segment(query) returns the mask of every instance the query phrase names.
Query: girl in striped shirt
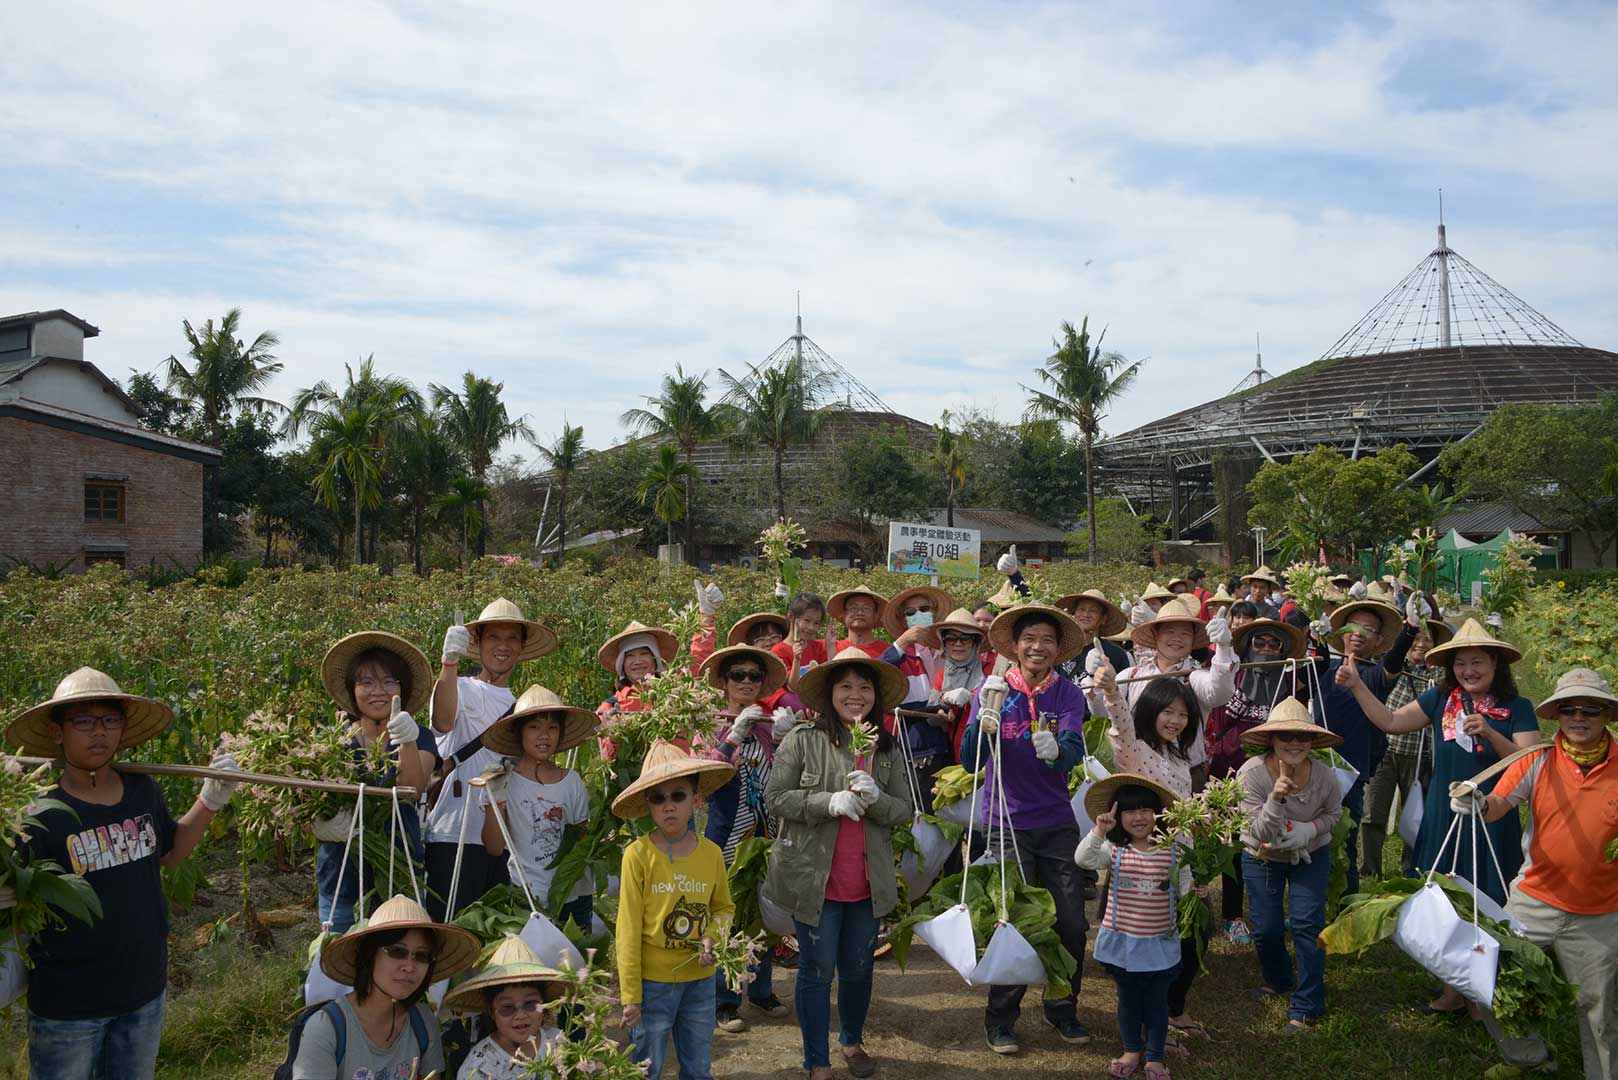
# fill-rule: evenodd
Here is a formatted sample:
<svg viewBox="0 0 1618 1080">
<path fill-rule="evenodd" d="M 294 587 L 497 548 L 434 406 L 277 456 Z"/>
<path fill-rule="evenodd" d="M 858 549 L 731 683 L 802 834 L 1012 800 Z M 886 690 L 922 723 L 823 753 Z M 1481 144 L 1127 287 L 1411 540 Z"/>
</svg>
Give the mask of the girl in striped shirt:
<svg viewBox="0 0 1618 1080">
<path fill-rule="evenodd" d="M 1176 916 L 1178 897 L 1192 884 L 1189 869 L 1177 866 L 1171 846 L 1156 833 L 1157 815 L 1177 798 L 1172 791 L 1144 776 L 1119 772 L 1094 784 L 1086 795 L 1084 808 L 1095 824 L 1076 849 L 1075 857 L 1080 866 L 1092 869 L 1110 868 L 1110 889 L 1093 953 L 1117 983 L 1118 1021 L 1124 1052 L 1107 1066 L 1108 1076 L 1130 1077 L 1144 1064 L 1147 1080 L 1169 1080 L 1164 1058 L 1169 1016 L 1168 991 L 1182 960 Z"/>
</svg>

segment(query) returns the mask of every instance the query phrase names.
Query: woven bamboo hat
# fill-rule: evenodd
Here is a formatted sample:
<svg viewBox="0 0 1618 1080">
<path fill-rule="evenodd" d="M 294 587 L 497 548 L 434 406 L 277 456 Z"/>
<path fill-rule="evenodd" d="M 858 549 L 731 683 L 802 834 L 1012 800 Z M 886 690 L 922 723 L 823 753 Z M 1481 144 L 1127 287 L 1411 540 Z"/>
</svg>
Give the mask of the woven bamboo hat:
<svg viewBox="0 0 1618 1080">
<path fill-rule="evenodd" d="M 1168 601 L 1179 595 L 1162 586 L 1155 582 L 1149 582 L 1146 589 L 1139 598 L 1142 602 L 1153 600 Z"/>
<path fill-rule="evenodd" d="M 1120 789 L 1127 786 L 1139 786 L 1154 792 L 1158 797 L 1164 810 L 1179 798 L 1164 786 L 1144 776 L 1130 773 L 1115 773 L 1093 783 L 1085 794 L 1084 805 L 1085 811 L 1092 821 L 1110 808 Z"/>
<path fill-rule="evenodd" d="M 1022 602 L 1025 598 L 1017 590 L 1008 579 L 1002 585 L 998 591 L 985 602 L 1000 611 L 1005 610 Z"/>
<path fill-rule="evenodd" d="M 632 820 L 649 814 L 645 798 L 647 792 L 660 784 L 682 777 L 696 777 L 698 796 L 711 795 L 735 775 L 735 767 L 726 762 L 694 758 L 666 740 L 657 740 L 646 753 L 639 778 L 615 798 L 611 805 L 612 812 L 619 817 Z"/>
<path fill-rule="evenodd" d="M 827 602 L 827 610 L 829 618 L 842 623 L 847 602 L 856 597 L 863 596 L 872 599 L 876 605 L 875 620 L 881 624 L 888 605 L 887 599 L 873 590 L 862 588 L 855 588 L 838 591 L 831 596 Z"/>
<path fill-rule="evenodd" d="M 467 1015 L 481 1013 L 484 1009 L 484 992 L 514 985 L 541 984 L 543 996 L 548 1000 L 556 996 L 555 982 L 564 977 L 563 973 L 543 964 L 529 946 L 518 936 L 510 935 L 497 945 L 487 965 L 478 974 L 455 988 L 445 996 L 444 1007 L 454 1014 Z"/>
<path fill-rule="evenodd" d="M 1281 588 L 1281 581 L 1267 565 L 1259 567 L 1249 574 L 1242 576 L 1240 580 L 1245 583 L 1255 581 L 1265 582 L 1276 588 Z"/>
<path fill-rule="evenodd" d="M 631 621 L 623 631 L 609 639 L 598 651 L 597 658 L 599 664 L 609 671 L 618 674 L 617 662 L 621 648 L 628 639 L 642 635 L 650 637 L 655 642 L 655 651 L 665 665 L 674 658 L 679 647 L 674 634 L 662 628 L 648 626 L 638 621 Z"/>
<path fill-rule="evenodd" d="M 1475 619 L 1469 617 L 1451 639 L 1441 645 L 1435 644 L 1427 653 L 1426 662 L 1430 665 L 1439 666 L 1437 658 L 1467 648 L 1481 648 L 1495 651 L 1508 665 L 1522 659 L 1522 651 L 1509 643 L 1494 637 Z"/>
<path fill-rule="evenodd" d="M 1363 657 L 1368 659 L 1379 656 L 1391 646 L 1399 631 L 1403 618 L 1399 611 L 1386 601 L 1373 599 L 1365 599 L 1343 604 L 1333 610 L 1329 616 L 1329 621 L 1334 631 L 1342 629 L 1351 614 L 1368 611 L 1380 620 L 1381 634 L 1378 645 Z"/>
<path fill-rule="evenodd" d="M 117 701 L 123 709 L 125 721 L 119 750 L 128 749 L 152 739 L 166 729 L 173 720 L 173 710 L 161 701 L 124 693 L 111 677 L 91 667 L 81 667 L 64 678 L 57 684 L 52 698 L 21 713 L 7 728 L 6 739 L 29 755 L 55 758 L 61 753 L 60 747 L 51 736 L 48 725 L 53 707 L 95 701 Z"/>
<path fill-rule="evenodd" d="M 906 589 L 892 597 L 881 613 L 882 624 L 892 638 L 896 639 L 908 629 L 903 612 L 905 604 L 917 599 L 926 599 L 930 601 L 935 623 L 952 608 L 954 600 L 942 589 L 927 584 Z"/>
<path fill-rule="evenodd" d="M 513 623 L 522 626 L 525 632 L 524 646 L 518 657 L 519 662 L 541 657 L 554 650 L 558 642 L 557 635 L 543 624 L 525 617 L 517 605 L 503 596 L 487 604 L 477 619 L 465 624 L 475 646 L 483 626 L 498 623 Z"/>
<path fill-rule="evenodd" d="M 1584 701 L 1618 707 L 1618 696 L 1614 695 L 1606 679 L 1596 671 L 1586 668 L 1573 668 L 1562 674 L 1557 681 L 1555 691 L 1536 707 L 1536 716 L 1549 721 L 1557 719 L 1557 706 L 1561 703 L 1571 701 Z"/>
<path fill-rule="evenodd" d="M 790 635 L 791 623 L 787 616 L 772 612 L 758 612 L 745 617 L 734 624 L 727 635 L 727 645 L 732 646 L 749 644 L 749 636 L 757 627 L 769 625 L 774 626 L 780 631 L 780 636 L 784 639 Z"/>
<path fill-rule="evenodd" d="M 1341 736 L 1315 723 L 1310 708 L 1294 697 L 1288 696 L 1271 710 L 1265 722 L 1242 733 L 1240 740 L 1243 745 L 1268 748 L 1274 735 L 1281 733 L 1301 733 L 1313 736 L 1313 749 L 1320 749 L 1339 745 L 1343 740 Z"/>
<path fill-rule="evenodd" d="M 1207 599 L 1207 603 L 1211 606 L 1220 605 L 1229 605 L 1235 603 L 1235 598 L 1230 595 L 1226 588 L 1225 584 L 1221 583 L 1218 587 L 1214 594 Z"/>
<path fill-rule="evenodd" d="M 1281 635 L 1286 645 L 1283 656 L 1291 658 L 1301 658 L 1307 649 L 1307 633 L 1301 628 L 1285 621 L 1266 619 L 1255 619 L 1233 633 L 1233 647 L 1238 654 L 1244 653 L 1248 638 L 1261 631 L 1267 631 Z"/>
<path fill-rule="evenodd" d="M 1334 586 L 1345 591 L 1353 585 L 1356 580 L 1354 576 L 1347 573 L 1338 573 L 1331 575 L 1328 579 L 1329 583 Z"/>
<path fill-rule="evenodd" d="M 975 636 L 981 644 L 986 638 L 985 630 L 977 623 L 970 610 L 959 606 L 953 610 L 942 620 L 933 625 L 934 637 L 938 637 L 946 630 L 962 634 Z M 938 648 L 942 646 L 941 638 L 937 643 Z"/>
<path fill-rule="evenodd" d="M 748 657 L 759 662 L 764 670 L 764 683 L 759 697 L 765 697 L 776 692 L 786 684 L 787 674 L 784 663 L 771 651 L 743 644 L 737 644 L 718 650 L 708 657 L 702 664 L 698 672 L 712 685 L 722 690 L 725 683 L 720 670 L 727 660 L 736 657 Z"/>
<path fill-rule="evenodd" d="M 865 651 L 851 645 L 842 650 L 828 663 L 815 666 L 799 678 L 798 696 L 813 709 L 825 700 L 826 687 L 835 681 L 843 670 L 853 665 L 862 665 L 874 672 L 879 679 L 877 712 L 885 713 L 903 702 L 908 688 L 908 680 L 896 667 L 871 658 Z"/>
<path fill-rule="evenodd" d="M 552 753 L 562 753 L 586 742 L 599 726 L 599 717 L 591 710 L 567 705 L 557 694 L 536 683 L 526 689 L 516 702 L 512 712 L 498 720 L 485 731 L 482 741 L 485 748 L 503 756 L 518 757 L 523 753 L 518 727 L 524 718 L 544 714 L 556 715 L 561 725 L 560 739 Z"/>
<path fill-rule="evenodd" d="M 1059 664 L 1079 654 L 1088 644 L 1085 633 L 1067 612 L 1053 606 L 1030 603 L 1026 603 L 1009 608 L 997 615 L 990 626 L 988 637 L 991 648 L 997 653 L 1015 662 L 1015 627 L 1023 619 L 1031 614 L 1042 614 L 1056 623 L 1059 633 L 1058 654 L 1053 660 L 1053 664 Z"/>
<path fill-rule="evenodd" d="M 1436 646 L 1445 644 L 1452 640 L 1456 632 L 1454 627 L 1439 619 L 1428 618 L 1424 620 L 1424 629 L 1433 645 Z"/>
<path fill-rule="evenodd" d="M 1120 633 L 1127 628 L 1128 618 L 1118 606 L 1107 598 L 1100 589 L 1090 589 L 1082 592 L 1063 595 L 1055 601 L 1055 606 L 1070 615 L 1075 612 L 1080 601 L 1092 601 L 1102 608 L 1102 620 L 1097 632 L 1098 636 L 1107 637 Z"/>
<path fill-rule="evenodd" d="M 1159 630 L 1164 626 L 1178 623 L 1190 626 L 1193 631 L 1192 650 L 1208 648 L 1210 643 L 1205 623 L 1197 614 L 1200 609 L 1200 603 L 1193 595 L 1182 599 L 1178 597 L 1171 601 L 1165 602 L 1152 619 L 1134 628 L 1131 635 L 1133 642 L 1144 648 L 1155 649 Z"/>
<path fill-rule="evenodd" d="M 449 978 L 472 966 L 480 951 L 479 939 L 468 930 L 434 921 L 419 903 L 403 895 L 396 895 L 376 908 L 369 920 L 352 928 L 340 937 L 326 944 L 321 953 L 321 966 L 326 975 L 341 985 L 352 986 L 355 980 L 358 945 L 366 936 L 386 931 L 424 930 L 435 939 L 436 955 L 431 974 L 435 981 Z"/>
<path fill-rule="evenodd" d="M 425 708 L 430 698 L 434 681 L 433 669 L 420 649 L 397 635 L 379 631 L 367 631 L 348 635 L 332 645 L 322 660 L 320 674 L 322 685 L 337 704 L 348 713 L 357 715 L 358 711 L 349 678 L 352 663 L 360 654 L 375 649 L 382 649 L 399 657 L 408 667 L 410 674 L 410 693 L 401 703 L 402 710 L 415 714 Z"/>
<path fill-rule="evenodd" d="M 1186 591 L 1192 587 L 1191 582 L 1186 577 L 1174 577 L 1164 587 L 1172 593 L 1179 594 L 1175 587 L 1177 585 L 1185 586 Z"/>
</svg>

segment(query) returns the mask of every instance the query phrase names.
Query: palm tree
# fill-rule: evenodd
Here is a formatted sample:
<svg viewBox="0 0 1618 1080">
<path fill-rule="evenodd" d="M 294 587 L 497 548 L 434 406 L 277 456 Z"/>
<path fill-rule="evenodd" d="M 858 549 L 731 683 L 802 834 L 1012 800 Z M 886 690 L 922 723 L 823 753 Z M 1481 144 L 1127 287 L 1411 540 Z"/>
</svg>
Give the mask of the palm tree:
<svg viewBox="0 0 1618 1080">
<path fill-rule="evenodd" d="M 556 478 L 559 486 L 559 514 L 557 564 L 561 564 L 565 555 L 568 487 L 571 478 L 583 463 L 586 453 L 583 443 L 583 427 L 570 426 L 564 419 L 562 433 L 550 447 L 539 446 L 538 451 Z"/>
<path fill-rule="evenodd" d="M 724 435 L 728 410 L 707 407 L 704 400 L 707 392 L 706 374 L 687 376 L 678 364 L 675 374 L 663 376 L 660 395 L 645 398 L 651 409 L 631 409 L 622 414 L 620 421 L 635 435 L 649 435 L 672 441 L 678 448 L 686 464 L 690 465 L 695 450 L 700 443 Z M 701 473 L 693 467 L 684 478 L 685 540 L 691 546 L 694 526 L 693 481 L 701 479 Z"/>
<path fill-rule="evenodd" d="M 963 455 L 962 436 L 951 429 L 951 413 L 945 409 L 941 417 L 932 456 L 933 464 L 942 470 L 946 485 L 946 523 L 949 528 L 954 526 L 953 513 L 957 491 L 965 484 L 967 472 L 965 459 Z"/>
<path fill-rule="evenodd" d="M 347 486 L 354 499 L 355 563 L 363 561 L 362 510 L 381 506 L 381 465 L 389 440 L 406 428 L 423 407 L 421 397 L 409 382 L 397 377 L 376 375 L 373 355 L 360 363 L 358 378 L 351 365 L 346 365 L 348 384 L 340 395 L 324 380 L 297 393 L 282 431 L 294 439 L 307 427 L 319 466 L 314 485 L 323 503 L 335 511 L 339 507 L 339 481 Z"/>
<path fill-rule="evenodd" d="M 654 514 L 667 525 L 667 544 L 672 547 L 674 540 L 674 522 L 685 517 L 687 509 L 684 493 L 693 477 L 699 474 L 695 466 L 681 460 L 677 448 L 671 444 L 663 444 L 650 470 L 637 487 L 637 497 L 643 501 L 652 497 Z"/>
<path fill-rule="evenodd" d="M 412 559 L 418 576 L 424 573 L 422 542 L 426 515 L 440 495 L 450 488 L 454 475 L 462 466 L 457 449 L 446 436 L 440 419 L 436 414 L 424 411 L 413 415 L 392 444 L 392 468 L 404 491 L 412 511 Z"/>
<path fill-rule="evenodd" d="M 533 443 L 534 435 L 525 418 L 511 419 L 500 397 L 504 384 L 480 377 L 469 371 L 464 373 L 461 393 L 457 394 L 442 385 L 430 384 L 433 406 L 441 415 L 443 429 L 453 444 L 460 448 L 470 474 L 479 486 L 486 486 L 488 468 L 500 446 L 516 437 Z M 486 553 L 487 532 L 482 523 L 485 517 L 484 507 L 479 506 L 480 527 L 476 535 L 477 552 L 480 557 Z"/>
<path fill-rule="evenodd" d="M 446 517 L 459 522 L 461 538 L 461 562 L 463 567 L 468 560 L 470 552 L 470 537 L 482 529 L 484 523 L 481 506 L 490 495 L 489 489 L 466 474 L 460 474 L 451 479 L 448 491 L 434 500 L 434 507 Z"/>
<path fill-rule="evenodd" d="M 241 309 L 231 308 L 216 327 L 210 318 L 198 332 L 188 320 L 181 323 L 189 346 L 190 369 L 172 354 L 166 361 L 166 380 L 169 390 L 196 406 L 207 443 L 219 446 L 232 411 L 239 408 L 249 412 L 286 411 L 282 404 L 258 395 L 284 367 L 271 352 L 281 343 L 273 330 L 260 333 L 249 345 L 238 337 Z"/>
<path fill-rule="evenodd" d="M 727 391 L 723 401 L 732 410 L 734 441 L 743 446 L 761 444 L 769 448 L 773 457 L 777 520 L 786 519 L 783 464 L 785 454 L 791 447 L 810 441 L 818 431 L 828 405 L 823 404 L 834 388 L 834 380 L 827 372 L 807 367 L 801 358 L 793 358 L 781 366 L 763 369 L 750 364 L 747 377 L 737 378 L 721 369 L 720 375 Z"/>
<path fill-rule="evenodd" d="M 1077 330 L 1066 320 L 1061 325 L 1061 336 L 1052 340 L 1055 351 L 1036 372 L 1046 390 L 1024 387 L 1031 395 L 1026 411 L 1028 419 L 1046 418 L 1071 423 L 1078 429 L 1084 443 L 1086 500 L 1090 562 L 1098 562 L 1093 447 L 1105 408 L 1123 394 L 1133 382 L 1143 361 L 1130 362 L 1118 352 L 1103 353 L 1100 346 L 1106 330 L 1090 345 L 1087 315 Z"/>
</svg>

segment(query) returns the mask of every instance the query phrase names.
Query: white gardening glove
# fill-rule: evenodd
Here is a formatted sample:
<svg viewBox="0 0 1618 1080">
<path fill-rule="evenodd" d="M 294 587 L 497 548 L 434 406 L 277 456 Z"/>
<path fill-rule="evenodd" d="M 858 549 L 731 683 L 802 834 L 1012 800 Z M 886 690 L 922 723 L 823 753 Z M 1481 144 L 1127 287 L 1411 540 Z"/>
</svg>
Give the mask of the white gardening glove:
<svg viewBox="0 0 1618 1080">
<path fill-rule="evenodd" d="M 504 803 L 507 798 L 510 774 L 510 770 L 503 765 L 487 771 L 483 774 L 485 781 L 485 790 L 490 803 Z"/>
<path fill-rule="evenodd" d="M 1316 826 L 1310 821 L 1291 822 L 1291 827 L 1283 831 L 1279 839 L 1270 843 L 1273 850 L 1307 850 L 1317 834 Z"/>
<path fill-rule="evenodd" d="M 204 782 L 198 797 L 210 811 L 217 813 L 227 804 L 239 785 L 237 782 L 218 779 L 209 779 Z M 240 772 L 240 767 L 232 754 L 222 751 L 215 754 L 210 764 L 210 768 L 223 771 Z"/>
<path fill-rule="evenodd" d="M 1032 738 L 1033 746 L 1037 757 L 1042 761 L 1051 762 L 1058 758 L 1060 749 L 1056 735 L 1051 732 L 1043 730 L 1033 731 Z"/>
<path fill-rule="evenodd" d="M 1205 629 L 1212 645 L 1226 647 L 1231 646 L 1233 640 L 1228 620 L 1222 616 L 1210 619 Z"/>
<path fill-rule="evenodd" d="M 989 675 L 980 686 L 978 693 L 980 705 L 986 696 L 997 696 L 1002 702 L 1009 691 L 1009 686 L 1003 677 L 996 675 Z M 980 728 L 984 735 L 994 738 L 999 736 L 1000 721 L 998 709 L 985 710 L 980 707 L 977 718 Z"/>
<path fill-rule="evenodd" d="M 451 664 L 458 663 L 461 658 L 470 652 L 470 635 L 468 629 L 463 625 L 456 624 L 448 627 L 445 634 L 441 656 L 443 664 Z"/>
<path fill-rule="evenodd" d="M 731 742 L 738 744 L 750 735 L 754 724 L 765 717 L 765 712 L 762 706 L 755 704 L 743 708 L 732 723 L 728 737 Z"/>
<path fill-rule="evenodd" d="M 716 583 L 711 582 L 705 586 L 699 580 L 694 582 L 699 613 L 706 616 L 713 616 L 724 599 L 724 595 Z"/>
<path fill-rule="evenodd" d="M 1133 629 L 1150 622 L 1155 618 L 1155 614 L 1147 603 L 1141 601 L 1134 604 L 1131 608 L 1129 614 L 1130 627 Z"/>
<path fill-rule="evenodd" d="M 1451 809 L 1455 814 L 1463 816 L 1481 815 L 1487 796 L 1471 781 L 1463 781 L 1452 786 Z"/>
<path fill-rule="evenodd" d="M 775 737 L 778 741 L 790 726 L 795 723 L 798 713 L 786 706 L 778 706 L 770 716 L 775 729 Z"/>
<path fill-rule="evenodd" d="M 413 745 L 419 736 L 420 728 L 409 712 L 399 711 L 387 723 L 387 732 L 392 745 L 397 746 Z"/>
<path fill-rule="evenodd" d="M 1084 666 L 1086 674 L 1093 678 L 1096 674 L 1107 662 L 1104 652 L 1099 648 L 1092 648 L 1086 656 Z"/>
<path fill-rule="evenodd" d="M 776 581 L 774 588 L 774 595 L 779 599 L 788 599 L 791 593 L 785 583 L 781 581 Z"/>
<path fill-rule="evenodd" d="M 956 688 L 942 692 L 941 701 L 945 704 L 954 707 L 964 707 L 970 704 L 972 697 L 972 692 L 964 688 Z"/>
<path fill-rule="evenodd" d="M 866 770 L 853 770 L 848 777 L 849 790 L 859 797 L 864 807 L 868 808 L 876 802 L 880 795 L 880 789 L 876 781 Z"/>
<path fill-rule="evenodd" d="M 1358 601 L 1366 599 L 1368 595 L 1368 590 L 1364 581 L 1356 581 L 1350 588 L 1348 594 L 1352 600 Z"/>
<path fill-rule="evenodd" d="M 318 818 L 313 822 L 312 833 L 317 841 L 341 843 L 346 841 L 352 826 L 353 818 L 353 810 L 344 810 L 332 817 Z"/>
<path fill-rule="evenodd" d="M 1485 621 L 1488 626 L 1495 629 L 1500 629 L 1503 625 L 1503 619 L 1499 612 L 1490 612 L 1486 617 Z"/>
<path fill-rule="evenodd" d="M 1309 629 L 1312 636 L 1318 640 L 1325 640 L 1331 636 L 1333 628 L 1329 619 L 1324 616 L 1310 623 Z"/>
<path fill-rule="evenodd" d="M 1426 615 L 1426 606 L 1424 594 L 1419 590 L 1411 592 L 1405 606 L 1405 622 L 1414 629 L 1422 629 Z"/>
<path fill-rule="evenodd" d="M 843 790 L 832 794 L 830 799 L 829 808 L 831 814 L 857 821 L 863 817 L 865 805 L 857 794 L 850 790 Z"/>
<path fill-rule="evenodd" d="M 1002 574 L 1009 577 L 1019 572 L 1020 566 L 1016 553 L 1016 545 L 1012 545 L 1008 550 L 999 557 L 996 564 L 996 569 Z"/>
</svg>

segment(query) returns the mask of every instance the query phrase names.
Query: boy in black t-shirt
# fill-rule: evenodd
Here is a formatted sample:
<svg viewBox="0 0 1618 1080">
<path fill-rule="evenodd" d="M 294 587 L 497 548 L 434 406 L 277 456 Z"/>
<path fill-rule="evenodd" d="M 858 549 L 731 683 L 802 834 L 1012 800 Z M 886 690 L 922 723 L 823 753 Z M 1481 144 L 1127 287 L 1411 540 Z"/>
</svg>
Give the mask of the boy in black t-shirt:
<svg viewBox="0 0 1618 1080">
<path fill-rule="evenodd" d="M 212 818 L 229 799 L 237 785 L 219 780 L 206 780 L 196 803 L 175 822 L 156 783 L 148 775 L 124 775 L 110 765 L 118 752 L 155 737 L 171 723 L 173 712 L 161 702 L 123 693 L 110 676 L 83 667 L 58 683 L 54 697 L 22 714 L 7 730 L 7 739 L 26 753 L 58 758 L 64 767 L 59 785 L 49 793 L 69 810 L 46 809 L 28 839 L 30 853 L 84 876 L 101 900 L 102 916 L 89 926 L 74 919 L 34 936 L 28 947 L 32 969 L 28 991 L 30 1076 L 62 1080 L 148 1080 L 153 1076 L 162 1025 L 167 974 L 168 915 L 159 867 L 176 865 L 193 851 Z M 211 763 L 216 769 L 237 770 L 230 754 L 218 754 Z"/>
</svg>

